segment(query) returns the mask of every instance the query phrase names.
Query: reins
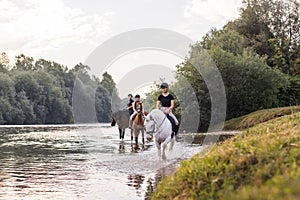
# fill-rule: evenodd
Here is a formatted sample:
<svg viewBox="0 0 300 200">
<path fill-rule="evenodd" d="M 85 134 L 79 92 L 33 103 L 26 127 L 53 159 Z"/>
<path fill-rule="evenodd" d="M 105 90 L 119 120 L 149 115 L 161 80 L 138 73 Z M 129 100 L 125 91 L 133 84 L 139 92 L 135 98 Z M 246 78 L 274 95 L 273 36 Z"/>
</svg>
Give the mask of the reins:
<svg viewBox="0 0 300 200">
<path fill-rule="evenodd" d="M 161 123 L 158 127 L 157 130 L 160 129 L 163 123 L 167 117 L 167 115 L 165 115 L 165 116 Z"/>
<path fill-rule="evenodd" d="M 155 132 L 155 127 L 152 132 L 154 133 L 158 131 L 161 127 L 163 124 L 163 123 L 167 117 L 167 115 L 165 115 L 164 119 L 162 121 L 159 126 L 158 125 Z M 154 119 L 151 120 L 153 120 L 156 125 L 157 123 L 157 121 L 156 123 Z"/>
</svg>

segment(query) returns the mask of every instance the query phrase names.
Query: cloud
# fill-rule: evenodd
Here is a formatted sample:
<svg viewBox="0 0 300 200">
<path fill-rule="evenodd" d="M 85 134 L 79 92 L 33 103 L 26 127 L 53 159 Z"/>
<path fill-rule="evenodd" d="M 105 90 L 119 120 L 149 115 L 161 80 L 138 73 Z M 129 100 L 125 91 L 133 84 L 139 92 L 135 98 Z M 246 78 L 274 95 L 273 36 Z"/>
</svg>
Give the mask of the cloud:
<svg viewBox="0 0 300 200">
<path fill-rule="evenodd" d="M 81 43 L 95 43 L 104 35 L 110 33 L 110 18 L 115 13 L 111 12 L 104 13 L 101 15 L 90 15 L 78 8 L 73 8 L 66 6 L 62 0 L 23 0 L 21 5 L 20 0 L 0 0 L 0 43 L 1 51 L 28 53 L 32 55 L 55 48 L 59 48 L 70 42 Z"/>
<path fill-rule="evenodd" d="M 214 27 L 219 29 L 223 27 L 228 21 L 238 18 L 239 14 L 239 9 L 242 5 L 242 0 L 189 0 L 185 3 L 182 16 L 184 20 L 174 28 L 178 31 L 189 36 L 190 37 L 195 40 L 198 40 Z"/>
<path fill-rule="evenodd" d="M 193 18 L 197 20 L 209 21 L 213 23 L 218 22 L 227 23 L 225 22 L 229 20 L 238 17 L 239 13 L 239 7 L 241 7 L 242 0 L 192 0 L 186 4 L 184 11 L 184 17 L 187 18 Z"/>
</svg>

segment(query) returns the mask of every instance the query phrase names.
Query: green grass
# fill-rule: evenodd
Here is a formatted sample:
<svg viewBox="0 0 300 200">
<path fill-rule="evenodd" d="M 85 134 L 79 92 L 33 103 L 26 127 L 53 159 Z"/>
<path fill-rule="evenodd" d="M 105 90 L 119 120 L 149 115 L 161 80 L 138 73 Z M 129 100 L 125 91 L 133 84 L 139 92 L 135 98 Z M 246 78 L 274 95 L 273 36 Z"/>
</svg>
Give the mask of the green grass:
<svg viewBox="0 0 300 200">
<path fill-rule="evenodd" d="M 277 118 L 282 115 L 289 115 L 295 113 L 300 112 L 300 106 L 292 106 L 290 107 L 284 107 L 269 109 L 260 110 L 241 117 L 232 119 L 225 122 L 224 129 L 225 130 L 243 130 L 252 127 L 257 124 L 271 120 Z"/>
<path fill-rule="evenodd" d="M 259 124 L 228 140 L 213 147 L 209 154 L 203 157 L 201 153 L 196 155 L 189 160 L 183 162 L 180 168 L 171 176 L 164 179 L 158 184 L 158 188 L 153 195 L 153 199 L 239 199 L 298 199 L 300 192 L 300 112 L 296 114 L 285 116 Z"/>
</svg>

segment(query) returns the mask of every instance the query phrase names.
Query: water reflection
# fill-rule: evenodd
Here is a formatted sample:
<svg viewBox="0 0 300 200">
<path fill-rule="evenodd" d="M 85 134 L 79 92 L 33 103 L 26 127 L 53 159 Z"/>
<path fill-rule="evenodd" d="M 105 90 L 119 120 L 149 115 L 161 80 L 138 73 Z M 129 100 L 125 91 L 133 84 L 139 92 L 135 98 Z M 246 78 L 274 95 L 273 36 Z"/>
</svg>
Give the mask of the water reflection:
<svg viewBox="0 0 300 200">
<path fill-rule="evenodd" d="M 38 196 L 43 196 L 47 194 L 64 192 L 62 190 L 68 182 L 73 182 L 76 180 L 88 180 L 86 174 L 81 172 L 79 166 L 81 162 L 85 160 L 84 157 L 88 152 L 85 146 L 85 141 L 77 137 L 71 129 L 57 130 L 57 127 L 50 127 L 51 131 L 56 130 L 56 132 L 47 132 L 45 127 L 28 128 L 28 129 L 18 127 L 13 129 L 11 134 L 7 128 L 1 130 L 0 136 L 1 140 L 0 149 L 1 154 L 0 161 L 1 172 L 0 177 L 1 186 L 0 191 L 0 198 L 3 197 L 6 199 L 28 199 L 32 198 L 34 199 Z M 69 190 L 75 189 L 76 183 L 69 187 Z M 80 157 L 80 161 L 75 159 Z"/>
<path fill-rule="evenodd" d="M 153 192 L 164 173 L 163 169 L 175 162 L 179 162 L 176 157 L 166 162 L 162 162 L 157 159 L 157 153 L 153 143 L 140 144 L 131 143 L 129 134 L 125 135 L 125 140 L 120 142 L 117 129 L 104 125 L 92 127 L 54 126 L 12 127 L 0 127 L 0 199 L 73 199 L 143 199 Z"/>
<path fill-rule="evenodd" d="M 141 197 L 143 193 L 142 194 L 141 187 L 142 189 L 142 185 L 145 179 L 145 176 L 143 175 L 138 174 L 134 174 L 132 175 L 128 175 L 128 181 L 127 185 L 131 187 L 134 187 L 136 189 L 137 195 Z"/>
<path fill-rule="evenodd" d="M 156 173 L 152 176 L 148 178 L 147 182 L 146 191 L 144 197 L 145 200 L 150 200 L 154 192 L 157 188 L 158 183 L 165 177 L 170 175 L 173 173 L 175 168 L 179 166 L 179 159 L 178 161 L 171 164 L 167 166 L 156 171 Z"/>
<path fill-rule="evenodd" d="M 125 145 L 124 141 L 120 141 L 119 148 L 119 153 L 125 153 L 126 152 L 125 149 Z"/>
<path fill-rule="evenodd" d="M 118 153 L 120 154 L 133 153 L 141 153 L 141 152 L 149 150 L 149 148 L 153 146 L 152 144 L 137 144 L 133 142 L 129 142 L 121 141 L 119 143 Z"/>
</svg>

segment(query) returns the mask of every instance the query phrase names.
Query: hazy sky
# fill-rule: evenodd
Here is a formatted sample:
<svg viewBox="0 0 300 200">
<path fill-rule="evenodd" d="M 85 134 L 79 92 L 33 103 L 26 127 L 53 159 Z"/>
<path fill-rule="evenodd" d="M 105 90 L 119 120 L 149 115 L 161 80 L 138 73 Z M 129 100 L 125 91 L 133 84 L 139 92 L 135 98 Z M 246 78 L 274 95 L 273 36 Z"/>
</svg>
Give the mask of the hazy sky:
<svg viewBox="0 0 300 200">
<path fill-rule="evenodd" d="M 198 40 L 213 27 L 221 28 L 227 22 L 237 17 L 242 0 L 143 0 L 112 0 L 108 1 L 100 0 L 0 0 L 0 51 L 8 53 L 13 62 L 15 56 L 22 53 L 36 59 L 41 58 L 52 60 L 71 67 L 80 62 L 84 62 L 88 55 L 98 46 L 103 42 L 112 37 L 123 32 L 141 28 L 158 28 L 169 29 L 185 35 L 194 40 Z M 174 59 L 174 64 L 178 63 L 179 60 Z"/>
<path fill-rule="evenodd" d="M 89 53 L 102 42 L 115 35 L 123 32 L 141 28 L 163 28 L 173 30 L 186 35 L 194 40 L 198 40 L 213 27 L 222 27 L 227 21 L 236 17 L 242 0 L 165 0 L 161 1 L 145 0 L 112 0 L 108 1 L 100 0 L 0 0 L 0 43 L 1 51 L 8 52 L 10 57 L 14 56 L 21 53 L 38 58 L 47 58 L 67 65 L 71 67 L 80 61 L 83 62 Z"/>
</svg>

